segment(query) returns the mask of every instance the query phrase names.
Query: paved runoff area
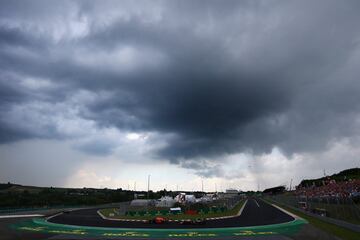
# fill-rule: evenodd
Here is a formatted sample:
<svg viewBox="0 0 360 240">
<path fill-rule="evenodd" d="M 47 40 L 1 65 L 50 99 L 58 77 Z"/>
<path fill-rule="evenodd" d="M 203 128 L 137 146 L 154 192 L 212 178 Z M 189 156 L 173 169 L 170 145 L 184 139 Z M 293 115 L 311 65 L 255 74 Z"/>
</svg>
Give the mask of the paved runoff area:
<svg viewBox="0 0 360 240">
<path fill-rule="evenodd" d="M 4 218 L 0 219 L 0 240 L 11 239 L 105 239 L 147 239 L 151 238 L 158 239 L 187 239 L 191 238 L 204 239 L 273 239 L 290 239 L 306 224 L 305 220 L 290 215 L 280 209 L 273 206 L 259 199 L 249 198 L 240 215 L 232 218 L 223 219 L 209 220 L 203 225 L 182 225 L 175 222 L 171 222 L 163 224 L 152 224 L 143 222 L 127 221 L 117 221 L 104 219 L 96 212 L 100 209 L 87 209 L 72 211 L 64 213 L 52 214 L 51 216 L 34 218 Z"/>
</svg>

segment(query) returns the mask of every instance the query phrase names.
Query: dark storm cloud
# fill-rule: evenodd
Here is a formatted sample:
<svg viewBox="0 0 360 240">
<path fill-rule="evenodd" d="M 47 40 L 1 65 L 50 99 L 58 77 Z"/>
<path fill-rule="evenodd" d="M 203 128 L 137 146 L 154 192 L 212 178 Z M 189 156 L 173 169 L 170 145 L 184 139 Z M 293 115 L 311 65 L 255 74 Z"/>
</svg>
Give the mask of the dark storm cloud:
<svg viewBox="0 0 360 240">
<path fill-rule="evenodd" d="M 178 164 L 199 157 L 212 157 L 241 152 L 251 152 L 257 154 L 270 151 L 274 147 L 278 147 L 288 154 L 305 151 L 319 151 L 331 140 L 352 136 L 359 110 L 360 84 L 356 81 L 359 71 L 356 67 L 359 57 L 359 5 L 356 1 L 338 2 L 334 1 L 290 2 L 284 1 L 206 2 L 165 1 L 158 3 L 146 10 L 127 3 L 118 8 L 128 8 L 124 15 L 104 20 L 100 5 L 79 2 L 74 4 L 75 13 L 62 21 L 82 23 L 87 19 L 87 29 L 84 34 L 56 39 L 52 28 L 46 25 L 55 26 L 62 8 L 54 7 L 53 16 L 45 14 L 35 19 L 30 31 L 22 27 L 29 18 L 16 15 L 16 7 L 7 9 L 15 14 L 1 12 L 0 37 L 1 71 L 20 73 L 25 76 L 45 78 L 56 85 L 60 83 L 64 86 L 57 91 L 41 90 L 42 95 L 31 95 L 32 99 L 55 103 L 65 101 L 79 90 L 84 89 L 94 93 L 106 92 L 109 96 L 89 102 L 84 102 L 78 117 L 95 121 L 98 126 L 115 126 L 121 130 L 134 131 L 153 131 L 164 135 L 166 145 L 157 151 L 157 155 Z M 17 92 L 7 92 L 1 99 L 1 109 L 14 106 Z M 96 154 L 107 154 L 111 152 L 106 146 L 91 147 Z M 11 140 L 11 133 L 2 129 L 0 138 L 3 142 Z M 185 168 L 200 168 L 204 166 L 184 164 Z M 91 153 L 87 146 L 77 148 Z"/>
<path fill-rule="evenodd" d="M 3 114 L 4 113 L 6 109 L 9 102 L 17 101 L 23 97 L 21 94 L 10 87 L 6 85 L 5 85 L 0 81 L 0 110 Z M 0 126 L 0 143 L 6 143 L 10 141 L 14 141 L 19 140 L 30 137 L 32 137 L 27 134 L 13 129 L 8 129 L 11 127 L 2 123 Z"/>
</svg>

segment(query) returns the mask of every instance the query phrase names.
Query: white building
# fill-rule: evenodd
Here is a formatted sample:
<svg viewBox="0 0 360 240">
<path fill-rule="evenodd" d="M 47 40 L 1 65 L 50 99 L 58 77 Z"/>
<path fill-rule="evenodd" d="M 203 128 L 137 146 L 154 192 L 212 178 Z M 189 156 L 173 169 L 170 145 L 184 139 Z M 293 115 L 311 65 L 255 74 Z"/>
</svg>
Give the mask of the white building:
<svg viewBox="0 0 360 240">
<path fill-rule="evenodd" d="M 226 194 L 237 194 L 240 192 L 238 190 L 234 189 L 226 189 Z"/>
</svg>

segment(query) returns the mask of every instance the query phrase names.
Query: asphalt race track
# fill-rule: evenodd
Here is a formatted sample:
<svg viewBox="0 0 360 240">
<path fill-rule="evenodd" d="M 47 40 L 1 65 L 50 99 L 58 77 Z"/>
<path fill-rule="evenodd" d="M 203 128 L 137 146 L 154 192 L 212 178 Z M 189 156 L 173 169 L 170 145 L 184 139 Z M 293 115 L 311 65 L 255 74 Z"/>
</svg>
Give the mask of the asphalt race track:
<svg viewBox="0 0 360 240">
<path fill-rule="evenodd" d="M 23 218 L 21 219 L 9 218 L 0 219 L 0 240 L 31 240 L 35 239 L 62 240 L 99 240 L 120 239 L 125 240 L 164 239 L 191 239 L 195 238 L 200 239 L 223 240 L 227 239 L 232 240 L 238 239 L 257 240 L 289 240 L 294 239 L 296 240 L 304 238 L 296 238 L 307 222 L 302 219 L 293 217 L 287 214 L 275 207 L 259 199 L 249 198 L 242 211 L 240 216 L 224 219 L 209 220 L 203 225 L 182 225 L 177 222 L 170 222 L 163 224 L 151 224 L 138 221 L 124 221 L 106 220 L 99 216 L 97 212 L 99 208 L 87 209 L 80 209 L 64 213 L 60 212 L 47 214 L 43 214 L 50 217 Z"/>
<path fill-rule="evenodd" d="M 123 221 L 105 220 L 98 215 L 97 210 L 99 209 L 87 209 L 74 211 L 67 213 L 61 214 L 48 220 L 50 222 L 70 225 L 100 227 L 123 228 L 166 228 L 170 229 L 187 228 L 216 228 L 239 227 L 256 226 L 283 223 L 292 221 L 294 218 L 263 201 L 259 199 L 249 199 L 240 216 L 232 218 L 215 220 L 209 220 L 203 225 L 184 225 L 174 222 L 170 222 L 163 224 L 152 224 L 141 222 Z"/>
</svg>

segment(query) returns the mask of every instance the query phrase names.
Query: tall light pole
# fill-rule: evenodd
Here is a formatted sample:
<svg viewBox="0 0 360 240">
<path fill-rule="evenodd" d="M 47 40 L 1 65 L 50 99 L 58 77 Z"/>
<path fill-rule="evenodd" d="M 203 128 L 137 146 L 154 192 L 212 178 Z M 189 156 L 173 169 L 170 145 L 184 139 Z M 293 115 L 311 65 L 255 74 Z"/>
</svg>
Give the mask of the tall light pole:
<svg viewBox="0 0 360 240">
<path fill-rule="evenodd" d="M 148 178 L 148 192 L 147 196 L 148 194 L 147 198 L 149 199 L 149 195 L 150 181 L 150 176 L 151 176 L 149 173 Z"/>
<path fill-rule="evenodd" d="M 203 179 L 201 179 L 202 181 L 202 193 L 204 193 L 204 190 Z"/>
</svg>

